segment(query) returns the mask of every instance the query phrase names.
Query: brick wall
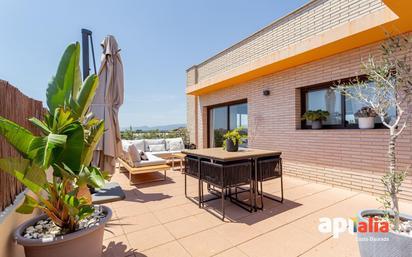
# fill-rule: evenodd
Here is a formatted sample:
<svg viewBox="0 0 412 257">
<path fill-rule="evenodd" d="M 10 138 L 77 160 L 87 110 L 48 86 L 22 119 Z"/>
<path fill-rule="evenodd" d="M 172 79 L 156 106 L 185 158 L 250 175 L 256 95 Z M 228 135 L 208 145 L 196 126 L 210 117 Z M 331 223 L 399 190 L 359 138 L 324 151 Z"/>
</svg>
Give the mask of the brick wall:
<svg viewBox="0 0 412 257">
<path fill-rule="evenodd" d="M 372 54 L 377 55 L 379 44 L 373 44 L 300 66 L 266 76 L 212 93 L 200 96 L 198 102 L 198 111 L 189 106 L 188 113 L 193 114 L 197 111 L 198 143 L 200 147 L 206 146 L 207 134 L 206 107 L 210 105 L 247 98 L 248 102 L 249 136 L 250 147 L 279 150 L 283 152 L 285 173 L 338 186 L 375 193 L 382 192 L 382 188 L 379 180 L 387 165 L 387 137 L 388 131 L 384 129 L 365 130 L 351 129 L 335 130 L 331 129 L 315 130 L 305 130 L 299 129 L 300 119 L 300 87 L 331 81 L 356 75 L 360 75 L 361 60 Z M 412 163 L 412 131 L 409 127 L 398 140 L 398 164 L 401 169 Z M 408 177 L 403 189 L 402 198 L 412 200 L 412 177 Z M 267 89 L 271 91 L 270 96 L 263 96 L 262 91 Z"/>
<path fill-rule="evenodd" d="M 193 79 L 192 71 L 197 69 L 197 77 L 199 82 L 218 74 L 240 66 L 251 61 L 257 60 L 279 49 L 301 41 L 316 34 L 327 30 L 354 19 L 381 9 L 384 5 L 381 0 L 317 0 L 309 3 L 301 8 L 279 20 L 278 20 L 247 38 L 205 61 L 191 69 L 190 79 Z"/>
</svg>

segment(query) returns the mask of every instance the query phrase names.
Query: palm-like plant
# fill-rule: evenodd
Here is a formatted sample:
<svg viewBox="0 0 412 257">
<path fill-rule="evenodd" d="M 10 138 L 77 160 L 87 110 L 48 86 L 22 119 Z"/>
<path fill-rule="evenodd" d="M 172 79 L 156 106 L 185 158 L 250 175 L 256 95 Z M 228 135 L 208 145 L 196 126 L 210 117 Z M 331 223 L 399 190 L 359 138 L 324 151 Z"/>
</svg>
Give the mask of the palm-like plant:
<svg viewBox="0 0 412 257">
<path fill-rule="evenodd" d="M 67 232 L 72 232 L 76 230 L 80 221 L 93 213 L 94 209 L 91 203 L 91 195 L 88 186 L 98 188 L 104 185 L 105 176 L 97 167 L 91 166 L 92 155 L 95 148 L 104 131 L 104 122 L 93 117 L 88 111 L 97 87 L 98 79 L 97 75 L 89 75 L 82 84 L 79 64 L 80 46 L 77 41 L 67 47 L 60 61 L 56 74 L 49 83 L 47 91 L 47 101 L 48 111 L 43 120 L 33 118 L 29 119 L 34 125 L 40 128 L 43 133 L 39 136 L 33 135 L 30 131 L 0 116 L 0 134 L 21 154 L 21 158 L 6 158 L 0 159 L 0 169 L 14 176 L 29 189 L 33 192 L 34 196 L 26 195 L 23 203 L 16 211 L 20 213 L 32 213 L 35 208 L 39 208 L 51 218 L 53 222 Z M 52 179 L 48 180 L 46 175 L 48 170 L 53 172 Z"/>
</svg>

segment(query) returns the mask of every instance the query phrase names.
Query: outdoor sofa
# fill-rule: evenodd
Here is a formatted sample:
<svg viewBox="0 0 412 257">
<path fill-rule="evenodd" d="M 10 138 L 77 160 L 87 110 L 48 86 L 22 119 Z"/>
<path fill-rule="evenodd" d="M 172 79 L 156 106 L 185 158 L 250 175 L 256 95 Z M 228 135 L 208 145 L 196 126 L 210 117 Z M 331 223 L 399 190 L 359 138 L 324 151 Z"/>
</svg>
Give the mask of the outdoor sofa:
<svg viewBox="0 0 412 257">
<path fill-rule="evenodd" d="M 172 155 L 176 153 L 180 153 L 184 148 L 184 144 L 182 138 L 171 138 L 167 139 L 151 139 L 129 140 L 122 140 L 123 151 L 119 159 L 119 163 L 129 172 L 130 183 L 133 184 L 131 175 L 163 171 L 164 175 L 163 179 L 166 179 L 166 171 L 171 167 L 167 164 L 170 164 Z"/>
</svg>

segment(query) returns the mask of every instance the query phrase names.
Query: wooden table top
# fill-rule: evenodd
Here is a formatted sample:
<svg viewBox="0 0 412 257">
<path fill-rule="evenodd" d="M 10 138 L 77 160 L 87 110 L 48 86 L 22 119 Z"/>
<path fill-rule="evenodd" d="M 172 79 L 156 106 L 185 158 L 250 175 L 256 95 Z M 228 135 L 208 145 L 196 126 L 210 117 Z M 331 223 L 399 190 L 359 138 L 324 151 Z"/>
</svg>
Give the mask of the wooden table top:
<svg viewBox="0 0 412 257">
<path fill-rule="evenodd" d="M 172 157 L 183 159 L 186 157 L 186 154 L 182 153 L 174 153 L 173 152 Z"/>
<path fill-rule="evenodd" d="M 220 148 L 205 148 L 203 149 L 187 150 L 183 150 L 182 153 L 193 156 L 195 156 L 222 161 L 230 161 L 246 159 L 251 158 L 255 158 L 272 156 L 281 155 L 282 152 L 280 151 L 265 150 L 248 148 L 240 148 L 238 152 L 228 152 Z"/>
</svg>

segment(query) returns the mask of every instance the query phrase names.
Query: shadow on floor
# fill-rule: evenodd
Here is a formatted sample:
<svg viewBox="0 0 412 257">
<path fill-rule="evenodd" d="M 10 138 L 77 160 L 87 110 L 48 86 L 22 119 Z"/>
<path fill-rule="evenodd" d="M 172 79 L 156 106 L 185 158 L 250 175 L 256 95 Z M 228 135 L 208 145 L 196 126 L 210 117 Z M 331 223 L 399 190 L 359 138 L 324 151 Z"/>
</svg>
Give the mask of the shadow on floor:
<svg viewBox="0 0 412 257">
<path fill-rule="evenodd" d="M 233 203 L 227 198 L 225 202 L 225 221 L 226 219 L 230 222 L 243 223 L 250 225 L 257 223 L 263 220 L 271 218 L 282 213 L 298 207 L 302 205 L 302 204 L 286 199 L 281 203 L 271 200 L 267 198 L 263 198 L 264 209 L 256 212 L 250 212 L 238 206 Z M 221 203 L 220 199 L 216 199 L 205 203 L 204 209 L 210 213 L 218 218 L 221 218 Z M 240 201 L 249 204 L 249 193 L 242 193 L 238 195 Z M 210 194 L 206 195 L 205 193 L 205 199 L 212 198 L 216 196 Z M 276 198 L 277 196 L 265 193 L 268 196 Z M 260 206 L 260 199 L 258 203 Z"/>
<path fill-rule="evenodd" d="M 166 179 L 164 179 L 164 175 L 163 172 L 152 172 L 150 173 L 146 173 L 133 175 L 132 178 L 132 182 L 135 183 L 136 188 L 145 188 L 149 187 L 163 185 L 172 184 L 176 183 L 171 178 L 166 176 Z M 129 178 L 129 173 L 127 172 L 121 172 L 128 180 Z"/>
<path fill-rule="evenodd" d="M 172 196 L 162 193 L 144 193 L 140 191 L 137 189 L 131 189 L 129 190 L 122 190 L 126 193 L 126 197 L 123 201 L 134 202 L 139 203 L 143 203 L 156 201 L 160 201 L 166 199 L 171 198 Z"/>
<path fill-rule="evenodd" d="M 113 257 L 124 256 L 129 257 L 135 256 L 144 257 L 147 256 L 140 253 L 138 253 L 136 249 L 128 249 L 128 246 L 122 242 L 117 242 L 111 241 L 107 246 L 103 246 L 102 256 L 105 257 Z"/>
</svg>

